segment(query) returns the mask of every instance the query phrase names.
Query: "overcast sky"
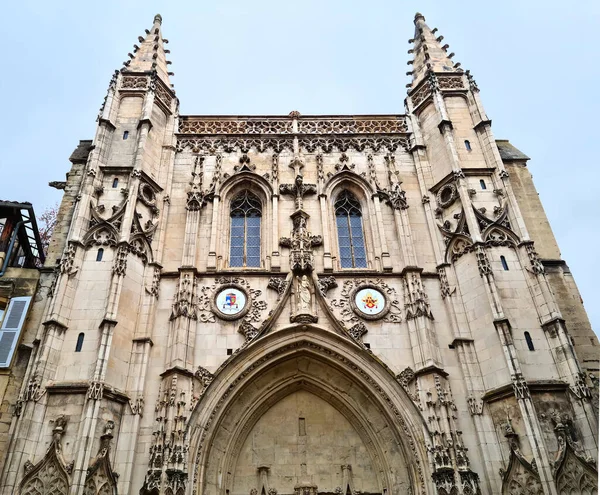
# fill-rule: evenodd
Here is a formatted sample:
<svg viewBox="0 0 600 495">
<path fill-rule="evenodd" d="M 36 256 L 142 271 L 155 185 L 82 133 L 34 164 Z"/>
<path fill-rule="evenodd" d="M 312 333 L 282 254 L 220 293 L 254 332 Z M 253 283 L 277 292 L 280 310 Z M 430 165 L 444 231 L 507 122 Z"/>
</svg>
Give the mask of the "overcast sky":
<svg viewBox="0 0 600 495">
<path fill-rule="evenodd" d="M 1 78 L 3 115 L 0 121 L 0 198 L 33 202 L 37 214 L 60 200 L 60 193 L 46 185 L 50 180 L 62 180 L 69 167 L 68 157 L 80 139 L 93 139 L 95 119 L 114 69 L 118 69 L 157 12 L 163 15 L 163 35 L 170 40 L 173 80 L 184 114 L 288 114 L 292 109 L 308 114 L 403 113 L 409 43 L 414 33 L 413 16 L 418 9 L 440 33 L 464 68 L 472 70 L 496 137 L 509 140 L 531 158 L 530 168 L 564 258 L 574 274 L 594 327 L 600 330 L 600 302 L 596 285 L 600 279 L 600 264 L 597 260 L 600 221 L 600 165 L 597 158 L 600 141 L 598 134 L 600 65 L 599 60 L 600 2 L 516 1 L 483 2 L 307 0 L 299 1 L 265 0 L 177 1 L 163 2 L 104 1 L 100 2 L 22 1 L 10 2 L 3 7 L 3 34 L 4 72 Z"/>
</svg>

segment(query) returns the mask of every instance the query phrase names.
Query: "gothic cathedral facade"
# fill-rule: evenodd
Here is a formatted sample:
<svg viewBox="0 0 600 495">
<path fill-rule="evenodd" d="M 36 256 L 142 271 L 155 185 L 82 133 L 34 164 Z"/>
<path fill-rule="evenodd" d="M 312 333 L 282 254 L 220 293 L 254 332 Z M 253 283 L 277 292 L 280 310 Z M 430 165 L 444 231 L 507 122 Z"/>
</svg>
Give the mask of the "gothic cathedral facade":
<svg viewBox="0 0 600 495">
<path fill-rule="evenodd" d="M 41 288 L 19 337 L 10 414 L 2 416 L 1 493 L 28 495 L 312 495 L 597 494 L 598 408 L 598 346 L 568 266 L 563 261 L 527 169 L 527 157 L 508 142 L 495 140 L 473 76 L 453 62 L 441 38 L 416 14 L 408 95 L 404 114 L 345 116 L 206 116 L 179 115 L 159 16 L 134 47 L 128 62 L 112 77 L 93 141 L 82 141 L 72 156 L 57 227 L 41 279 Z"/>
</svg>

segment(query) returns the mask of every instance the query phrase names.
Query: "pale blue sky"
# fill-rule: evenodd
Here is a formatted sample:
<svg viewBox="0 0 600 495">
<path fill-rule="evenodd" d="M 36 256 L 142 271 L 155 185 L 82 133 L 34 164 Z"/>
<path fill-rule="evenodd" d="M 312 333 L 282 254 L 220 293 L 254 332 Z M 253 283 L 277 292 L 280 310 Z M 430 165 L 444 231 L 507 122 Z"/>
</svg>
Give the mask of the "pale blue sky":
<svg viewBox="0 0 600 495">
<path fill-rule="evenodd" d="M 600 184 L 598 121 L 600 110 L 597 88 L 600 77 L 597 34 L 600 30 L 600 2 L 516 1 L 480 2 L 306 0 L 301 2 L 232 0 L 216 2 L 198 1 L 11 2 L 3 7 L 3 35 L 2 118 L 0 122 L 0 198 L 32 202 L 37 213 L 60 199 L 60 194 L 46 185 L 51 180 L 62 180 L 69 167 L 68 157 L 80 139 L 93 139 L 95 119 L 113 71 L 121 67 L 138 36 L 150 27 L 155 13 L 163 14 L 163 35 L 170 40 L 173 79 L 183 114 L 286 114 L 295 109 L 305 114 L 403 113 L 409 40 L 413 36 L 413 13 L 421 10 L 431 27 L 437 27 L 464 68 L 472 71 L 497 138 L 507 139 L 532 158 L 529 166 L 565 259 L 571 267 L 595 329 L 600 329 L 600 300 L 596 286 L 600 278 L 600 264 L 596 262 L 599 238 Z"/>
</svg>

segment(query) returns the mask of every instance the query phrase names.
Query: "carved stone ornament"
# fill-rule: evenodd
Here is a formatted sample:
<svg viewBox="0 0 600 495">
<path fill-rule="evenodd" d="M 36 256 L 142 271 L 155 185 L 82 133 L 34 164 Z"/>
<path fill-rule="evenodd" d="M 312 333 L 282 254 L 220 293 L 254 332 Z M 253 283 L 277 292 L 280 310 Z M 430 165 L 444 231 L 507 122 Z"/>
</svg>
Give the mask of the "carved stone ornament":
<svg viewBox="0 0 600 495">
<path fill-rule="evenodd" d="M 277 292 L 278 296 L 277 297 L 277 301 L 279 301 L 285 292 L 287 288 L 288 283 L 286 279 L 281 277 L 271 277 L 268 283 L 267 288 L 271 289 Z"/>
<path fill-rule="evenodd" d="M 262 313 L 267 307 L 266 301 L 259 299 L 263 291 L 251 287 L 248 281 L 240 277 L 217 277 L 214 284 L 198 287 L 197 310 L 197 319 L 203 323 L 215 323 L 215 316 L 225 320 L 236 320 L 244 317 L 249 322 L 260 322 L 262 318 Z M 231 297 L 227 298 L 228 291 L 238 296 L 241 292 L 246 301 L 242 302 L 236 298 L 235 302 Z"/>
<path fill-rule="evenodd" d="M 572 418 L 566 414 L 562 415 L 555 410 L 551 415 L 558 442 L 558 449 L 554 465 L 554 475 L 559 493 L 598 493 L 598 476 L 594 459 L 586 455 L 579 441 L 574 427 Z"/>
<path fill-rule="evenodd" d="M 178 374 L 173 374 L 163 379 L 155 409 L 156 426 L 152 434 L 152 441 L 148 469 L 141 492 L 142 494 L 157 493 L 171 493 L 176 494 L 185 493 L 187 474 L 184 470 L 189 448 L 187 436 L 183 434 L 186 428 L 189 414 L 194 405 L 198 395 L 194 393 L 195 381 L 185 378 L 179 381 Z"/>
<path fill-rule="evenodd" d="M 198 368 L 195 373 L 196 378 L 200 380 L 203 388 L 201 393 L 201 395 L 204 391 L 213 380 L 215 376 L 209 371 L 202 366 L 198 366 Z"/>
<path fill-rule="evenodd" d="M 55 421 L 55 425 L 53 430 L 52 441 L 44 457 L 34 466 L 30 461 L 26 466 L 25 473 L 19 487 L 19 495 L 38 495 L 42 494 L 65 495 L 69 494 L 70 476 L 70 470 L 63 457 L 61 440 L 65 430 L 68 419 L 64 416 L 59 416 Z"/>
<path fill-rule="evenodd" d="M 445 209 L 452 205 L 458 198 L 458 192 L 455 184 L 451 183 L 447 183 L 439 189 L 436 195 L 436 200 L 439 206 L 440 207 Z"/>
<path fill-rule="evenodd" d="M 343 323 L 349 323 L 356 324 L 361 317 L 368 320 L 381 319 L 387 322 L 399 323 L 402 322 L 402 312 L 396 289 L 390 286 L 381 279 L 373 280 L 368 280 L 352 279 L 344 282 L 339 298 L 332 299 L 330 303 L 331 307 L 337 309 L 340 313 L 340 318 Z M 373 315 L 360 311 L 356 304 L 355 299 L 356 295 L 360 289 L 367 289 L 372 288 L 385 297 L 385 301 L 383 309 L 380 313 Z"/>
<path fill-rule="evenodd" d="M 305 183 L 302 175 L 298 174 L 296 177 L 295 182 L 290 184 L 281 184 L 279 190 L 280 194 L 285 195 L 290 195 L 294 197 L 296 210 L 301 210 L 303 207 L 303 198 L 308 195 L 316 194 L 317 190 L 315 184 L 309 184 Z"/>
<path fill-rule="evenodd" d="M 530 397 L 528 386 L 526 381 L 521 373 L 517 373 L 512 375 L 513 386 L 515 397 L 518 399 L 525 399 Z"/>
<path fill-rule="evenodd" d="M 290 265 L 293 271 L 297 273 L 304 273 L 312 271 L 314 267 L 314 259 L 313 248 L 322 244 L 322 236 L 318 235 L 312 235 L 307 228 L 307 221 L 310 215 L 302 210 L 296 210 L 291 216 L 293 223 L 293 228 L 291 237 L 283 237 L 279 240 L 281 246 L 290 248 Z"/>
<path fill-rule="evenodd" d="M 69 242 L 60 262 L 60 272 L 69 276 L 74 274 L 77 270 L 74 270 L 74 263 L 77 250 L 77 246 L 73 242 Z"/>
<path fill-rule="evenodd" d="M 211 301 L 211 306 L 213 313 L 221 319 L 226 320 L 236 320 L 245 316 L 250 309 L 252 302 L 250 295 L 242 285 L 232 284 L 227 284 L 217 288 Z"/>
<path fill-rule="evenodd" d="M 469 409 L 470 414 L 473 415 L 481 415 L 483 412 L 483 401 L 472 396 L 472 395 L 467 398 L 467 402 Z"/>
<path fill-rule="evenodd" d="M 353 326 L 348 330 L 349 335 L 357 342 L 361 342 L 362 338 L 368 331 L 368 330 L 363 322 L 359 322 Z"/>
<path fill-rule="evenodd" d="M 453 295 L 456 290 L 456 287 L 451 287 L 447 278 L 446 269 L 442 266 L 438 266 L 437 271 L 440 282 L 440 288 L 441 294 L 443 299 L 452 295 Z"/>
<path fill-rule="evenodd" d="M 190 182 L 190 189 L 187 193 L 186 208 L 189 211 L 199 211 L 206 203 L 206 196 L 203 190 L 204 168 L 204 157 L 199 155 L 195 157 L 194 166 L 192 173 L 192 179 Z"/>
<path fill-rule="evenodd" d="M 319 290 L 322 296 L 325 297 L 328 291 L 334 288 L 337 288 L 338 286 L 336 279 L 332 276 L 328 276 L 324 277 L 320 277 L 318 280 Z"/>
<path fill-rule="evenodd" d="M 186 272 L 181 274 L 171 311 L 170 321 L 180 317 L 186 317 L 194 320 L 198 319 L 198 313 L 199 309 L 196 304 L 195 292 L 197 284 L 195 278 L 192 274 Z"/>
<path fill-rule="evenodd" d="M 587 383 L 587 378 L 585 374 L 581 372 L 577 372 L 574 376 L 574 383 L 572 387 L 571 385 L 571 390 L 576 397 L 581 400 L 590 401 L 592 397 L 591 391 Z"/>
<path fill-rule="evenodd" d="M 434 320 L 433 316 L 428 298 L 421 279 L 419 275 L 415 272 L 407 273 L 403 280 L 404 289 L 405 311 L 407 320 L 416 318 L 421 316 Z"/>
<path fill-rule="evenodd" d="M 366 320 L 377 320 L 383 318 L 390 310 L 391 303 L 381 290 L 376 285 L 370 284 L 363 284 L 357 286 L 351 291 L 349 301 L 351 307 L 354 312 L 362 318 Z"/>
<path fill-rule="evenodd" d="M 112 494 L 116 493 L 118 475 L 112 471 L 110 459 L 110 445 L 113 438 L 112 432 L 115 425 L 113 421 L 108 421 L 105 427 L 104 433 L 101 437 L 99 450 L 95 458 L 90 461 L 89 466 L 87 470 L 84 488 L 84 495 L 99 495 Z"/>
<path fill-rule="evenodd" d="M 397 374 L 396 379 L 404 389 L 407 389 L 409 384 L 414 378 L 415 374 L 411 367 L 406 367 L 401 373 Z"/>
<path fill-rule="evenodd" d="M 129 251 L 127 243 L 123 243 L 118 246 L 114 259 L 112 270 L 113 274 L 121 277 L 125 275 L 127 268 L 127 258 Z"/>
<path fill-rule="evenodd" d="M 481 277 L 489 276 L 493 276 L 491 265 L 484 246 L 477 245 L 475 249 L 477 264 Z"/>
<path fill-rule="evenodd" d="M 286 150 L 293 152 L 294 144 L 293 136 L 246 136 L 191 136 L 179 135 L 177 139 L 177 152 L 188 150 L 197 153 L 204 151 L 212 154 L 222 151 L 229 153 L 238 150 L 244 152 L 255 150 L 260 153 L 270 151 L 280 153 Z M 300 149 L 308 153 L 314 153 L 320 151 L 324 153 L 343 152 L 350 150 L 361 152 L 368 150 L 375 152 L 385 151 L 396 152 L 399 148 L 408 151 L 410 144 L 409 138 L 404 136 L 303 136 L 298 139 Z"/>
<path fill-rule="evenodd" d="M 499 471 L 502 478 L 502 494 L 513 495 L 543 495 L 544 492 L 537 470 L 533 464 L 528 462 L 522 455 L 517 447 L 513 445 L 511 448 L 511 456 L 509 462 L 508 469 Z"/>
<path fill-rule="evenodd" d="M 255 327 L 247 320 L 243 320 L 240 324 L 238 329 L 238 333 L 242 334 L 247 342 L 252 340 L 259 334 L 259 330 Z"/>
<path fill-rule="evenodd" d="M 86 396 L 88 400 L 100 400 L 103 398 L 104 384 L 102 381 L 94 380 L 90 382 Z"/>
<path fill-rule="evenodd" d="M 545 272 L 545 268 L 540 259 L 538 254 L 535 249 L 533 242 L 524 243 L 526 252 L 531 265 L 530 271 L 536 274 L 541 274 Z"/>
</svg>

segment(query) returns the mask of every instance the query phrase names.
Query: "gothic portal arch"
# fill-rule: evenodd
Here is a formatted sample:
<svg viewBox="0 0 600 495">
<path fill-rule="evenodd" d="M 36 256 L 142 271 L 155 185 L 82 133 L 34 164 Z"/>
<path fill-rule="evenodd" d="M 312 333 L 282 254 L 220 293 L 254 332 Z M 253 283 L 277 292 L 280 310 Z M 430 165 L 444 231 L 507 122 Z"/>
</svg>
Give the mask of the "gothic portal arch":
<svg viewBox="0 0 600 495">
<path fill-rule="evenodd" d="M 367 351 L 357 352 L 356 345 L 335 332 L 315 326 L 295 325 L 274 332 L 254 342 L 222 366 L 192 412 L 187 433 L 190 440 L 190 475 L 191 493 L 207 495 L 236 495 L 275 491 L 281 495 L 293 493 L 296 485 L 317 485 L 319 492 L 343 491 L 349 484 L 366 493 L 404 494 L 411 490 L 416 494 L 433 494 L 424 438 L 428 431 L 419 412 L 389 370 Z"/>
</svg>

